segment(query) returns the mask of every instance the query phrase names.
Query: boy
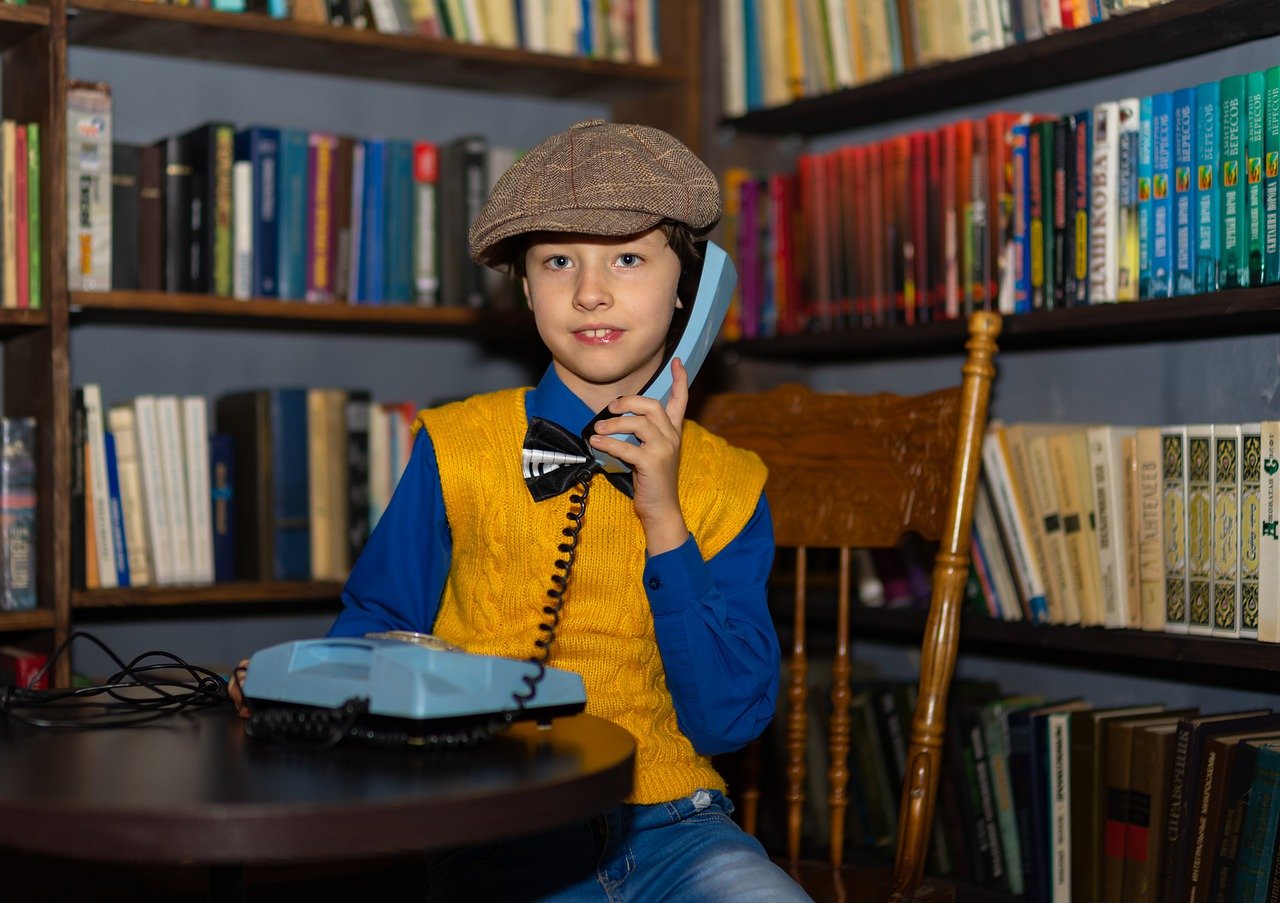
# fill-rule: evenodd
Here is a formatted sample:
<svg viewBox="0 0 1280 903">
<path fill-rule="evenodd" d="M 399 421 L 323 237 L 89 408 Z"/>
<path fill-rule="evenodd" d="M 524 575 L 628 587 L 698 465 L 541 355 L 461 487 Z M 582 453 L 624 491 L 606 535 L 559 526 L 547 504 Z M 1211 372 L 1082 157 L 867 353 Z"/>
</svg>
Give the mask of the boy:
<svg viewBox="0 0 1280 903">
<path fill-rule="evenodd" d="M 470 848 L 434 860 L 429 874 L 428 899 L 693 900 L 809 899 L 727 815 L 733 810 L 708 756 L 742 747 L 764 729 L 774 712 L 780 650 L 764 599 L 773 550 L 772 525 L 762 492 L 766 472 L 759 459 L 684 421 L 689 388 L 684 367 L 672 363 L 674 388 L 667 405 L 636 395 L 664 359 L 682 267 L 694 259 L 693 238 L 714 226 L 721 212 L 720 191 L 714 176 L 688 148 L 658 129 L 591 120 L 550 137 L 512 166 L 494 188 L 469 237 L 472 258 L 520 278 L 552 363 L 536 388 L 496 392 L 420 413 L 411 461 L 343 592 L 344 608 L 330 634 L 351 635 L 394 629 L 432 632 L 470 651 L 525 659 L 533 655 L 584 676 L 588 711 L 627 728 L 637 739 L 635 789 L 626 803 L 586 823 L 507 843 Z M 521 441 L 561 427 L 590 461 L 578 433 L 606 405 L 612 416 L 597 424 L 591 444 L 630 465 L 632 479 L 591 479 L 579 464 L 546 475 Z M 608 436 L 632 433 L 638 447 Z"/>
</svg>

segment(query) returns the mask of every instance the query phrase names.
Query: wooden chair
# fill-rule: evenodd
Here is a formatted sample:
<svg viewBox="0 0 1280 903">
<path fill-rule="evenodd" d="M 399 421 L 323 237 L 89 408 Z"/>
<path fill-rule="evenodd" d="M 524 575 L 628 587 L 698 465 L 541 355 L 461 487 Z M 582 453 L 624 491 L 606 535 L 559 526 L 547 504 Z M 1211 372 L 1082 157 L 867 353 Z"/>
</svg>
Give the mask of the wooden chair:
<svg viewBox="0 0 1280 903">
<path fill-rule="evenodd" d="M 948 692 L 957 653 L 959 617 L 968 570 L 971 520 L 1001 317 L 985 311 L 971 316 L 961 386 L 919 396 L 821 394 L 793 385 L 762 393 L 728 393 L 709 397 L 698 421 L 734 444 L 758 452 L 770 469 L 766 490 L 774 520 L 777 546 L 795 549 L 795 621 L 786 710 L 787 752 L 787 864 L 816 899 L 914 899 L 941 899 L 933 887 L 920 888 L 940 772 Z M 940 543 L 933 571 L 932 598 L 922 641 L 921 670 L 900 807 L 896 861 L 890 888 L 886 869 L 878 888 L 863 872 L 853 879 L 842 873 L 850 739 L 850 678 L 849 633 L 852 548 L 891 547 L 908 531 Z M 830 732 L 829 807 L 831 818 L 830 861 L 816 870 L 800 862 L 801 823 L 804 800 L 807 677 L 806 628 L 806 549 L 838 548 L 839 571 Z M 754 833 L 758 795 L 749 788 L 743 796 L 744 825 Z"/>
</svg>

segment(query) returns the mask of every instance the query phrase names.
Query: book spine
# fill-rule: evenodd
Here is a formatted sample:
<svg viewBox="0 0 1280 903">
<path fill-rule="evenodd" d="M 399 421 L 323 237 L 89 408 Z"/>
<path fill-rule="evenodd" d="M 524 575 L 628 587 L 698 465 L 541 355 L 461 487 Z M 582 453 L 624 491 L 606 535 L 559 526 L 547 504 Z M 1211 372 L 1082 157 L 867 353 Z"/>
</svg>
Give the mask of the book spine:
<svg viewBox="0 0 1280 903">
<path fill-rule="evenodd" d="M 334 300 L 336 171 L 337 138 L 329 134 L 314 131 L 308 137 L 309 169 L 307 179 L 308 186 L 306 298 L 308 302 L 330 301 Z"/>
<path fill-rule="evenodd" d="M 15 278 L 15 306 L 26 310 L 29 306 L 30 275 L 29 266 L 29 232 L 30 228 L 28 207 L 27 128 L 26 124 L 18 124 L 14 130 L 15 139 L 11 164 L 15 174 L 12 197 L 5 201 L 13 205 L 16 230 L 15 258 L 9 262 Z"/>
<path fill-rule="evenodd" d="M 1048 617 L 1043 581 L 1030 550 L 1024 514 L 1013 490 L 1011 477 L 998 441 L 984 442 L 983 461 L 994 508 L 1010 552 L 1010 558 L 1020 595 L 1034 623 L 1045 623 Z"/>
<path fill-rule="evenodd" d="M 254 258 L 253 235 L 254 202 L 253 189 L 253 166 L 249 161 L 237 161 L 233 168 L 233 264 L 232 295 L 239 300 L 247 300 L 254 295 Z"/>
<path fill-rule="evenodd" d="M 1264 95 L 1263 234 L 1263 272 L 1265 283 L 1270 284 L 1280 282 L 1280 66 L 1267 68 L 1264 73 Z"/>
<path fill-rule="evenodd" d="M 1139 521 L 1139 581 L 1141 600 L 1141 628 L 1150 631 L 1163 631 L 1165 623 L 1165 564 L 1164 527 L 1162 506 L 1161 436 L 1158 427 L 1139 428 L 1136 435 L 1137 473 L 1139 497 L 1138 513 Z"/>
<path fill-rule="evenodd" d="M 1095 105 L 1093 112 L 1093 124 L 1090 197 L 1089 244 L 1089 295 L 1092 303 L 1115 302 L 1118 292 L 1118 231 L 1119 209 L 1118 174 L 1119 160 L 1119 105 L 1115 100 Z"/>
<path fill-rule="evenodd" d="M 105 448 L 105 427 L 100 386 L 88 383 L 84 388 L 84 398 L 86 414 L 86 440 L 88 451 L 89 487 L 92 493 L 91 508 L 93 514 L 92 529 L 97 551 L 97 565 L 101 588 L 112 588 L 117 585 L 111 523 L 109 489 Z"/>
<path fill-rule="evenodd" d="M 112 122 L 111 94 L 108 85 L 73 81 L 67 86 L 67 175 L 68 285 L 69 291 L 108 291 L 111 287 L 111 193 L 110 189 Z"/>
<path fill-rule="evenodd" d="M 1038 160 L 1038 141 L 1032 134 L 1032 127 L 1023 121 L 1014 125 L 1010 132 L 1012 147 L 1012 259 L 1005 263 L 1011 269 L 1014 287 L 1013 306 L 1014 313 L 1024 313 L 1033 310 L 1033 295 L 1037 281 L 1043 293 L 1043 271 L 1036 273 L 1035 262 L 1041 262 L 1041 255 L 1032 250 L 1040 234 L 1036 227 L 1038 214 L 1042 216 L 1042 206 L 1039 202 L 1039 191 L 1032 188 L 1034 182 L 1038 186 L 1038 178 L 1032 179 L 1030 173 L 1033 153 Z"/>
<path fill-rule="evenodd" d="M 106 465 L 113 564 L 115 574 L 116 586 L 127 587 L 131 585 L 126 544 L 126 536 L 117 457 L 114 437 L 109 431 L 104 433 L 104 449 Z"/>
<path fill-rule="evenodd" d="M 146 515 L 148 545 L 152 553 L 154 583 L 158 585 L 167 585 L 176 582 L 173 565 L 171 519 L 166 505 L 155 396 L 140 396 L 134 399 L 135 420 L 144 504 Z"/>
<path fill-rule="evenodd" d="M 1069 753 L 1070 747 L 1070 712 L 1055 712 L 1048 715 L 1048 754 L 1047 761 L 1049 788 L 1050 889 L 1051 903 L 1071 903 L 1072 891 L 1070 825 L 1071 773 Z"/>
<path fill-rule="evenodd" d="M 1280 810 L 1280 750 L 1272 746 L 1263 746 L 1258 750 L 1254 772 L 1254 781 L 1241 835 L 1241 843 L 1236 877 L 1233 883 L 1233 900 L 1237 903 L 1265 903 L 1277 833 L 1277 814 Z"/>
<path fill-rule="evenodd" d="M 1104 627 L 1113 628 L 1125 627 L 1126 612 L 1121 611 L 1117 522 L 1118 509 L 1114 505 L 1112 482 L 1114 475 L 1110 470 L 1109 454 L 1112 441 L 1111 426 L 1087 428 L 1087 439 L 1095 512 L 1100 581 L 1104 612 Z"/>
<path fill-rule="evenodd" d="M 1265 98 L 1265 77 L 1263 71 L 1252 71 L 1245 78 L 1245 109 L 1247 118 L 1245 148 L 1246 207 L 1244 221 L 1249 285 L 1256 286 L 1265 284 L 1263 166 L 1265 124 L 1264 120 Z"/>
<path fill-rule="evenodd" d="M 27 124 L 28 210 L 29 230 L 29 308 L 35 310 L 43 307 L 43 250 L 43 224 L 41 200 L 41 148 L 39 123 Z"/>
<path fill-rule="evenodd" d="M 1116 301 L 1133 301 L 1138 299 L 1139 257 L 1138 200 L 1138 148 L 1140 137 L 1140 99 L 1128 98 L 1118 102 L 1118 174 L 1117 283 Z"/>
<path fill-rule="evenodd" d="M 211 485 L 212 531 L 214 578 L 215 582 L 221 583 L 235 579 L 235 545 L 234 526 L 235 486 L 233 448 L 233 436 L 222 432 L 211 435 L 209 445 Z"/>
<path fill-rule="evenodd" d="M 1280 644 L 1280 421 L 1269 420 L 1261 422 L 1261 444 L 1262 466 L 1260 493 L 1259 536 L 1259 607 L 1258 619 L 1259 641 Z"/>
<path fill-rule="evenodd" d="M 1173 99 L 1171 93 L 1165 92 L 1152 96 L 1152 202 L 1151 272 L 1150 297 L 1157 298 L 1169 297 L 1172 289 L 1173 251 L 1172 193 L 1170 184 L 1173 177 Z"/>
<path fill-rule="evenodd" d="M 1197 293 L 1216 291 L 1220 283 L 1221 239 L 1223 208 L 1223 195 L 1219 173 L 1221 136 L 1220 83 L 1215 81 L 1200 84 L 1197 88 L 1196 144 L 1197 202 L 1197 245 L 1195 287 Z"/>
<path fill-rule="evenodd" d="M 413 146 L 414 217 L 414 251 L 413 256 L 415 297 L 418 305 L 433 306 L 439 302 L 439 274 L 437 256 L 437 187 L 439 176 L 439 147 L 431 142 L 418 141 Z"/>
<path fill-rule="evenodd" d="M 386 274 L 386 194 L 387 142 L 378 140 L 364 141 L 364 162 L 363 169 L 364 189 L 362 193 L 360 271 L 360 300 L 367 303 L 384 303 L 387 299 L 385 280 Z"/>
<path fill-rule="evenodd" d="M 1028 271 L 1031 293 L 1031 309 L 1044 309 L 1046 305 L 1046 288 L 1051 285 L 1050 266 L 1046 252 L 1050 248 L 1045 235 L 1051 231 L 1051 217 L 1046 216 L 1046 184 L 1042 174 L 1042 168 L 1045 157 L 1046 132 L 1038 122 L 1030 126 L 1028 134 L 1028 154 L 1026 179 L 1023 188 L 1026 198 L 1028 222 Z M 1015 205 L 1019 204 L 1016 193 L 1019 186 L 1015 174 Z"/>
<path fill-rule="evenodd" d="M 1244 174 L 1247 131 L 1245 80 L 1243 76 L 1231 76 L 1220 81 L 1221 127 L 1221 163 L 1223 202 L 1223 214 L 1221 228 L 1220 284 L 1224 287 L 1248 286 L 1247 195 Z"/>
<path fill-rule="evenodd" d="M 141 475 L 137 449 L 136 423 L 132 406 L 113 406 L 108 413 L 108 425 L 114 437 L 124 522 L 125 546 L 127 550 L 130 585 L 136 587 L 149 585 L 152 581 L 149 559 L 150 555 L 146 540 L 145 510 L 141 485 Z"/>
<path fill-rule="evenodd" d="M 307 217 L 308 133 L 297 129 L 281 129 L 280 135 L 279 192 L 277 266 L 279 297 L 288 300 L 303 299 L 306 291 L 306 239 Z"/>
<path fill-rule="evenodd" d="M 209 435 L 207 401 L 203 396 L 189 396 L 180 399 L 189 515 L 191 524 L 192 578 L 199 583 L 212 583 L 214 578 L 209 447 Z"/>
<path fill-rule="evenodd" d="M 175 396 L 158 396 L 155 402 L 157 434 L 161 473 L 160 480 L 164 508 L 167 515 L 171 534 L 170 549 L 173 581 L 179 583 L 191 582 L 194 577 L 192 557 L 191 520 L 188 502 L 185 459 L 178 401 Z"/>
<path fill-rule="evenodd" d="M 1149 95 L 1140 100 L 1140 114 L 1138 156 L 1138 219 L 1139 241 L 1139 297 L 1143 299 L 1151 297 L 1152 226 L 1152 185 L 1154 161 L 1153 100 Z"/>
<path fill-rule="evenodd" d="M 1195 292 L 1195 263 L 1197 250 L 1196 229 L 1196 188 L 1191 176 L 1195 160 L 1195 126 L 1196 92 L 1194 88 L 1184 88 L 1173 93 L 1172 164 L 1173 168 L 1172 231 L 1172 295 L 1189 295 Z"/>
<path fill-rule="evenodd" d="M 1212 497 L 1211 532 L 1212 536 L 1210 598 L 1212 614 L 1212 633 L 1220 636 L 1240 637 L 1240 575 L 1239 564 L 1240 522 L 1240 444 L 1241 434 L 1239 424 L 1220 424 L 1213 427 Z"/>
<path fill-rule="evenodd" d="M 36 513 L 39 488 L 36 479 L 36 425 L 34 418 L 0 418 L 0 449 L 3 453 L 0 463 L 0 611 L 32 610 L 36 607 L 36 578 L 37 568 Z"/>
<path fill-rule="evenodd" d="M 1239 636 L 1243 639 L 1259 639 L 1260 590 L 1259 585 L 1261 554 L 1261 468 L 1262 462 L 1261 425 L 1257 423 L 1240 424 L 1239 572 L 1240 620 Z"/>
<path fill-rule="evenodd" d="M 306 579 L 310 578 L 310 550 L 309 491 L 307 394 L 305 389 L 280 389 L 272 392 L 270 434 L 273 482 L 272 498 L 274 509 L 275 541 L 274 578 L 279 580 Z"/>
<path fill-rule="evenodd" d="M 250 145 L 248 158 L 254 167 L 253 195 L 255 215 L 253 225 L 254 273 L 252 294 L 257 297 L 272 298 L 281 297 L 279 287 L 279 248 L 278 225 L 280 217 L 280 132 L 276 129 L 251 129 L 247 134 Z"/>
<path fill-rule="evenodd" d="M 1209 634 L 1212 627 L 1212 605 L 1211 594 L 1214 538 L 1213 533 L 1213 427 L 1209 425 L 1187 426 L 1187 557 L 1188 591 L 1187 624 L 1188 632 L 1194 634 Z"/>
<path fill-rule="evenodd" d="M 211 244 L 208 259 L 210 264 L 209 283 L 210 290 L 220 297 L 230 297 L 233 293 L 233 274 L 234 266 L 233 233 L 234 200 L 233 169 L 235 158 L 235 132 L 232 124 L 220 123 L 212 127 L 208 182 L 211 192 L 205 215 L 209 220 L 208 238 Z"/>
<path fill-rule="evenodd" d="M 1186 427 L 1171 426 L 1162 428 L 1162 503 L 1164 538 L 1165 601 L 1165 632 L 1187 633 L 1187 607 L 1189 595 L 1188 574 L 1188 551 L 1186 501 L 1186 450 L 1187 434 Z"/>
<path fill-rule="evenodd" d="M 1073 242 L 1074 260 L 1074 299 L 1067 302 L 1075 307 L 1090 304 L 1089 279 L 1090 197 L 1092 132 L 1091 111 L 1086 110 L 1076 114 L 1074 118 L 1073 153 L 1073 184 L 1074 214 Z"/>
</svg>

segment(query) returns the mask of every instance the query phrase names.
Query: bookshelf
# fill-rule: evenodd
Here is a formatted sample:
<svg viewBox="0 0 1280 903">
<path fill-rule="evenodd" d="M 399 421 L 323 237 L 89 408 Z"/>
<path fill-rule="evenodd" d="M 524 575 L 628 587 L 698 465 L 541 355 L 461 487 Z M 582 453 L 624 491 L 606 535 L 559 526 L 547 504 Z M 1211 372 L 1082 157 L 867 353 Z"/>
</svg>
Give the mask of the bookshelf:
<svg viewBox="0 0 1280 903">
<path fill-rule="evenodd" d="M 42 165 L 43 311 L 0 311 L 6 415 L 36 414 L 40 423 L 38 610 L 0 614 L 0 639 L 48 651 L 66 638 L 77 615 L 122 616 L 144 612 L 235 612 L 297 608 L 328 611 L 335 608 L 341 585 L 326 581 L 256 582 L 117 590 L 73 591 L 70 578 L 70 411 L 72 335 L 78 330 L 156 328 L 193 332 L 204 329 L 237 336 L 267 335 L 272 341 L 302 342 L 371 338 L 408 339 L 429 350 L 434 342 L 465 342 L 483 357 L 526 354 L 532 323 L 527 311 L 370 307 L 342 304 L 296 304 L 267 299 L 243 301 L 206 296 L 140 292 L 68 293 L 66 280 L 65 123 L 69 57 L 78 47 L 126 56 L 162 76 L 167 66 L 202 60 L 255 71 L 254 82 L 269 91 L 275 73 L 334 77 L 369 90 L 439 88 L 489 95 L 508 106 L 524 99 L 605 105 L 614 119 L 646 122 L 675 133 L 694 148 L 700 144 L 701 16 L 697 5 L 661 0 L 658 66 L 542 54 L 428 38 L 270 19 L 266 16 L 118 0 L 51 1 L 22 6 L 0 5 L 0 51 L 4 52 L 3 112 L 6 117 L 41 122 L 45 137 Z M 55 679 L 64 685 L 70 678 L 69 662 L 60 660 Z M 189 125 L 185 120 L 168 126 L 172 132 Z M 95 379 L 78 373 L 75 384 Z"/>
</svg>

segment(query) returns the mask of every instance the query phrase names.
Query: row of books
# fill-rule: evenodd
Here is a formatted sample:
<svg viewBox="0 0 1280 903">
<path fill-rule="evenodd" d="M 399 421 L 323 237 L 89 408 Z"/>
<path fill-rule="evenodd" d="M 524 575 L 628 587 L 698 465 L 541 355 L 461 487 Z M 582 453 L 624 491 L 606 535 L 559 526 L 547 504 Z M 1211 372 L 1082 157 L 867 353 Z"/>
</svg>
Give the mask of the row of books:
<svg viewBox="0 0 1280 903">
<path fill-rule="evenodd" d="M 381 33 L 418 35 L 476 44 L 627 63 L 654 64 L 659 62 L 659 0 L 142 0 L 235 13 L 262 12 L 274 18 L 310 23 L 375 29 Z"/>
<path fill-rule="evenodd" d="M 989 614 L 1000 619 L 1251 639 L 1280 643 L 1280 494 L 1280 421 L 1259 423 L 1146 427 L 1023 423 L 990 425 L 983 451 L 983 475 L 974 509 L 973 566 Z"/>
<path fill-rule="evenodd" d="M 87 205 L 70 198 L 75 210 L 69 251 L 73 290 L 141 289 L 215 294 L 223 297 L 432 305 L 511 306 L 517 297 L 514 283 L 469 261 L 465 248 L 467 226 L 478 214 L 491 183 L 515 160 L 515 150 L 490 146 L 482 137 L 466 136 L 440 147 L 427 141 L 359 140 L 326 132 L 257 126 L 239 130 L 229 122 L 209 122 L 147 146 L 111 142 L 110 91 L 107 85 L 75 83 L 69 93 L 71 177 L 91 187 Z M 91 140 L 79 126 L 86 118 L 107 123 Z M 79 167 L 91 142 L 94 170 Z M 105 172 L 111 175 L 111 192 L 97 190 Z"/>
<path fill-rule="evenodd" d="M 1165 0 L 796 0 L 784 3 L 773 0 L 727 0 L 720 4 L 720 31 L 725 75 L 722 87 L 725 113 L 732 117 L 755 109 L 781 106 L 799 98 L 820 95 L 936 63 L 993 51 L 1058 32 L 1083 27 L 1132 10 L 1156 5 Z"/>
<path fill-rule="evenodd" d="M 34 418 L 0 417 L 0 611 L 30 610 L 36 608 L 36 569 L 37 557 L 36 524 L 37 487 L 36 480 L 36 424 Z"/>
<path fill-rule="evenodd" d="M 0 124 L 0 308 L 39 309 L 42 305 L 41 258 L 40 128 L 38 123 L 21 123 L 6 118 Z"/>
<path fill-rule="evenodd" d="M 1280 66 L 1150 96 L 1109 102 L 1064 117 L 1008 112 L 798 158 L 798 171 L 762 177 L 738 168 L 726 173 L 726 237 L 735 247 L 743 274 L 727 334 L 733 338 L 954 318 L 982 307 L 1008 314 L 1089 304 L 1162 298 L 1280 282 Z"/>
<path fill-rule="evenodd" d="M 955 876 L 1036 903 L 1190 903 L 1194 901 L 1267 901 L 1280 885 L 1275 865 L 1277 813 L 1280 809 L 1280 715 L 1265 709 L 1209 714 L 1152 703 L 1101 708 L 1082 698 L 1050 700 L 1034 695 L 1009 695 L 987 681 L 958 681 L 952 686 L 929 867 L 931 873 Z M 855 847 L 885 852 L 893 846 L 916 684 L 866 679 L 855 682 L 850 700 L 851 743 L 848 836 Z M 822 668 L 812 689 L 807 773 L 812 843 L 822 844 L 828 754 Z"/>
<path fill-rule="evenodd" d="M 72 442 L 82 452 L 72 459 L 72 581 L 79 589 L 215 583 L 233 580 L 343 580 L 387 503 L 409 457 L 409 426 L 417 409 L 413 402 L 382 404 L 371 402 L 368 392 L 313 388 L 262 390 L 237 393 L 216 399 L 212 435 L 206 398 L 144 395 L 104 410 L 100 387 L 90 383 L 75 392 Z"/>
</svg>

